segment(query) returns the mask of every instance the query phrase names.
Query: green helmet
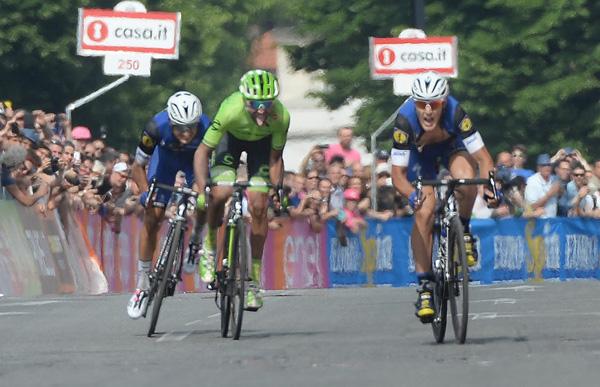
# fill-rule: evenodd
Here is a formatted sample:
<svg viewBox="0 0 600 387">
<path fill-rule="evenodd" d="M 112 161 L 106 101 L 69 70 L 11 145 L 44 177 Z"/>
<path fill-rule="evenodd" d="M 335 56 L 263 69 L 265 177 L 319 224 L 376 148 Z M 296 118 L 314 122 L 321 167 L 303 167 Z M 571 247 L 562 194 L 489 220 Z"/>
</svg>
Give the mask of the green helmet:
<svg viewBox="0 0 600 387">
<path fill-rule="evenodd" d="M 240 82 L 239 90 L 246 99 L 255 100 L 275 99 L 279 93 L 279 85 L 276 77 L 271 73 L 265 70 L 255 69 L 247 72 L 241 77 Z"/>
</svg>

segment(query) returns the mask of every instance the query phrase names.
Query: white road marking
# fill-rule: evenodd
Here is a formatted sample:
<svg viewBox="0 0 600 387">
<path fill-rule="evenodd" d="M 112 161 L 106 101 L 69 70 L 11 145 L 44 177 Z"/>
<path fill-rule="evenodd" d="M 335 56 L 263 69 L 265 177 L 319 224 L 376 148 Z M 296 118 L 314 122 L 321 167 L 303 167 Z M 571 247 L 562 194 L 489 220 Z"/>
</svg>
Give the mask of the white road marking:
<svg viewBox="0 0 600 387">
<path fill-rule="evenodd" d="M 195 320 L 185 323 L 185 326 L 189 326 L 200 323 L 206 320 L 207 319 L 216 318 L 214 317 L 220 316 L 220 313 L 216 313 L 206 317 L 205 319 L 201 319 Z"/>
<path fill-rule="evenodd" d="M 39 301 L 21 302 L 5 304 L 0 304 L 0 307 L 15 306 L 41 306 L 50 304 L 63 302 L 67 302 L 68 301 L 49 300 L 47 301 Z"/>
<path fill-rule="evenodd" d="M 494 312 L 472 313 L 468 314 L 470 315 L 472 320 L 485 319 L 508 318 L 521 318 L 525 317 L 542 318 L 551 318 L 564 317 L 571 318 L 575 316 L 592 316 L 596 317 L 600 316 L 600 312 L 585 312 L 575 313 L 568 311 L 560 311 L 555 313 L 545 313 L 511 314 L 499 314 Z"/>
<path fill-rule="evenodd" d="M 472 303 L 476 303 L 493 302 L 495 306 L 496 305 L 501 304 L 514 304 L 516 303 L 516 299 L 510 298 L 500 298 L 496 299 L 492 299 L 476 300 L 469 301 Z"/>
<path fill-rule="evenodd" d="M 490 290 L 507 290 L 534 292 L 537 288 L 542 288 L 542 286 L 536 285 L 519 285 L 521 286 L 505 287 L 492 287 L 487 289 Z"/>
<path fill-rule="evenodd" d="M 28 315 L 33 313 L 27 312 L 0 312 L 0 316 L 4 316 L 19 315 Z"/>
</svg>

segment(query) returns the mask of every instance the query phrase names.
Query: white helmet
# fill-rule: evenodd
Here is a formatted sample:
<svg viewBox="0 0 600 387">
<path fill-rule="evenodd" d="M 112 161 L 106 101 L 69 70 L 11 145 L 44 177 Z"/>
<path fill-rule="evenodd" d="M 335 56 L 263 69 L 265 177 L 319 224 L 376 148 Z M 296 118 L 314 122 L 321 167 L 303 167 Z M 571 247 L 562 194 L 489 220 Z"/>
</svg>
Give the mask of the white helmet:
<svg viewBox="0 0 600 387">
<path fill-rule="evenodd" d="M 200 100 L 194 95 L 186 91 L 178 91 L 169 98 L 167 102 L 167 110 L 169 118 L 172 124 L 177 125 L 192 125 L 198 123 L 200 117 L 202 113 L 202 106 Z"/>
<path fill-rule="evenodd" d="M 418 75 L 413 82 L 411 93 L 413 99 L 428 101 L 442 99 L 446 97 L 449 93 L 449 89 L 447 80 L 434 71 L 427 71 Z"/>
</svg>

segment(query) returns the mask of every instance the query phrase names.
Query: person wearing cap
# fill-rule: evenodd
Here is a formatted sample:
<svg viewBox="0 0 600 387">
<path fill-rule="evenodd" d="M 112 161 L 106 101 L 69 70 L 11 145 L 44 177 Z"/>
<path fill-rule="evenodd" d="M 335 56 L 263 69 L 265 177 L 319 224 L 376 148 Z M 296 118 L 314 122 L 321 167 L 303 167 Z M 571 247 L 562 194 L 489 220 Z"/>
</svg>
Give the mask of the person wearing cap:
<svg viewBox="0 0 600 387">
<path fill-rule="evenodd" d="M 358 206 L 360 199 L 360 192 L 353 188 L 349 188 L 344 191 L 344 206 L 343 211 L 344 215 L 342 223 L 346 227 L 353 233 L 358 233 L 361 229 L 366 228 L 367 224 L 365 220 L 360 213 Z"/>
<path fill-rule="evenodd" d="M 555 217 L 557 214 L 557 209 L 558 197 L 561 193 L 561 184 L 557 176 L 552 174 L 553 167 L 550 156 L 544 152 L 537 157 L 537 172 L 527 179 L 527 184 L 525 190 L 525 201 L 531 208 L 532 212 L 530 216 L 544 218 Z"/>
<path fill-rule="evenodd" d="M 411 89 L 411 96 L 407 98 L 398 110 L 393 131 L 393 147 L 391 152 L 392 166 L 392 181 L 395 188 L 408 199 L 414 213 L 414 221 L 411 239 L 411 244 L 415 262 L 415 269 L 419 285 L 416 305 L 416 316 L 424 323 L 430 323 L 436 315 L 432 298 L 433 276 L 431 269 L 432 233 L 436 200 L 432 186 L 423 187 L 421 198 L 412 183 L 419 175 L 425 179 L 436 179 L 438 160 L 449 169 L 453 178 L 474 178 L 478 168 L 480 177 L 487 179 L 494 168 L 494 162 L 480 134 L 469 116 L 455 98 L 449 94 L 449 87 L 446 79 L 434 71 L 427 71 L 416 76 Z M 477 192 L 477 185 L 465 185 L 458 187 L 459 216 L 464 229 L 464 240 L 468 266 L 474 266 L 477 262 L 478 256 L 476 248 L 476 242 L 470 230 L 470 219 Z M 490 187 L 485 187 L 485 196 L 492 207 L 498 204 L 498 198 L 494 197 Z"/>
<path fill-rule="evenodd" d="M 84 126 L 77 126 L 72 129 L 71 134 L 71 138 L 74 144 L 77 151 L 83 152 L 85 146 L 92 141 L 92 137 L 90 129 Z"/>
<path fill-rule="evenodd" d="M 187 91 L 178 91 L 169 97 L 165 109 L 154 115 L 142 131 L 132 167 L 132 177 L 142 193 L 139 202 L 145 207 L 143 225 L 140 235 L 138 265 L 138 276 L 136 289 L 127 306 L 129 318 L 136 319 L 144 315 L 148 304 L 149 274 L 151 270 L 153 255 L 156 250 L 157 238 L 165 212 L 165 208 L 171 197 L 171 191 L 157 189 L 151 205 L 147 207 L 149 183 L 154 179 L 159 183 L 173 186 L 178 170 L 186 173 L 188 186 L 194 181 L 193 161 L 195 152 L 202 140 L 211 122 L 209 117 L 203 113 L 201 102 L 197 96 Z M 203 213 L 199 211 L 190 242 L 188 259 L 195 259 L 200 249 L 200 233 L 204 222 Z M 117 170 L 126 163 L 120 162 L 113 167 L 113 171 Z"/>
<path fill-rule="evenodd" d="M 383 164 L 387 164 L 389 160 L 390 155 L 388 151 L 384 149 L 379 149 L 375 154 L 376 160 L 376 164 L 378 165 Z"/>
</svg>

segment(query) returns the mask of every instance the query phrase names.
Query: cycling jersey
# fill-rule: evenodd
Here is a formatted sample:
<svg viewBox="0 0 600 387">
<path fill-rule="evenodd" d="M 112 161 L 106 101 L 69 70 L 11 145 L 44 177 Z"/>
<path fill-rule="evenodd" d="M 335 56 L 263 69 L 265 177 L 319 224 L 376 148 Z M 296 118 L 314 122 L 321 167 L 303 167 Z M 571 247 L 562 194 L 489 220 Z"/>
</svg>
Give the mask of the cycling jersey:
<svg viewBox="0 0 600 387">
<path fill-rule="evenodd" d="M 143 132 L 136 153 L 136 161 L 143 166 L 149 162 L 147 175 L 149 183 L 155 177 L 161 184 L 174 185 L 176 174 L 179 170 L 185 172 L 189 187 L 193 181 L 193 161 L 195 152 L 202 140 L 210 123 L 209 117 L 204 114 L 201 115 L 197 128 L 197 132 L 193 139 L 187 144 L 183 144 L 175 137 L 166 111 L 161 111 L 150 120 Z M 157 206 L 164 206 L 169 201 L 171 193 L 165 190 L 158 190 L 154 201 Z"/>
<path fill-rule="evenodd" d="M 391 154 L 392 164 L 397 166 L 408 167 L 407 176 L 410 181 L 414 180 L 419 176 L 428 179 L 436 178 L 439 163 L 447 167 L 450 156 L 459 151 L 467 151 L 472 154 L 484 146 L 481 136 L 472 123 L 470 118 L 454 97 L 448 95 L 446 104 L 440 118 L 440 123 L 443 133 L 443 138 L 440 142 L 430 143 L 424 143 L 420 141 L 425 132 L 419 122 L 414 101 L 411 96 L 399 107 L 394 127 L 393 136 L 393 146 Z"/>
<path fill-rule="evenodd" d="M 278 99 L 274 100 L 272 109 L 264 126 L 259 126 L 246 108 L 244 98 L 240 92 L 235 92 L 223 101 L 217 113 L 204 138 L 203 143 L 212 149 L 216 148 L 214 162 L 211 168 L 211 176 L 214 182 L 234 181 L 235 179 L 241 153 L 245 151 L 247 155 L 248 179 L 254 183 L 265 183 L 269 181 L 269 159 L 271 150 L 283 150 L 286 142 L 290 119 L 288 111 Z M 266 191 L 266 187 L 249 187 L 254 191 Z"/>
<path fill-rule="evenodd" d="M 286 142 L 290 119 L 288 111 L 278 99 L 274 100 L 272 110 L 268 116 L 266 124 L 262 126 L 257 125 L 253 118 L 246 109 L 244 98 L 240 92 L 235 92 L 223 101 L 217 113 L 204 138 L 203 143 L 212 148 L 216 148 L 224 134 L 228 133 L 239 140 L 246 141 L 256 141 L 271 136 L 271 147 L 275 150 L 282 150 Z"/>
</svg>

